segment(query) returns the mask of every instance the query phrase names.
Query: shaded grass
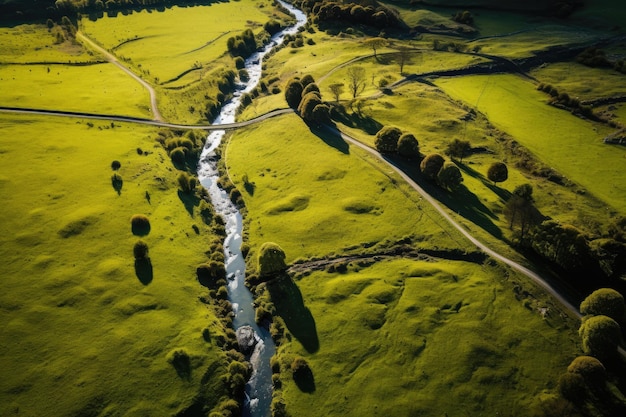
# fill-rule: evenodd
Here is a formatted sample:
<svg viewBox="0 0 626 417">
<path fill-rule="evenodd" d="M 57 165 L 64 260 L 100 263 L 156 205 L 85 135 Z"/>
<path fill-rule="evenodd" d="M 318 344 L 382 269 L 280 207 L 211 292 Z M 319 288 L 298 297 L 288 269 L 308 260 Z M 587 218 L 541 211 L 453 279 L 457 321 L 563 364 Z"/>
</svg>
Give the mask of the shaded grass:
<svg viewBox="0 0 626 417">
<path fill-rule="evenodd" d="M 262 129 L 258 127 L 245 128 L 233 134 L 227 150 L 226 161 L 232 180 L 243 190 L 243 176 L 256 185 L 254 195 L 245 195 L 250 244 L 254 249 L 266 241 L 277 242 L 286 253 L 288 263 L 298 258 L 320 256 L 365 242 L 394 241 L 413 234 L 419 241 L 428 239 L 428 246 L 453 247 L 465 247 L 466 243 L 453 232 L 450 236 L 438 217 L 428 205 L 421 204 L 417 195 L 380 163 L 357 149 L 350 147 L 348 155 L 339 151 L 312 134 L 300 118 L 293 114 L 264 121 Z M 308 205 L 300 211 L 285 211 L 269 216 L 265 214 L 285 198 L 288 202 L 297 195 L 308 196 Z M 368 206 L 377 207 L 374 211 L 361 209 Z"/>
<path fill-rule="evenodd" d="M 302 355 L 308 362 L 315 378 L 315 393 L 303 393 L 289 377 L 283 376 L 283 396 L 292 415 L 349 415 L 438 416 L 447 415 L 528 415 L 540 393 L 555 386 L 559 376 L 579 349 L 577 336 L 552 309 L 547 319 L 541 319 L 532 301 L 527 310 L 514 296 L 510 284 L 503 280 L 507 273 L 500 268 L 449 261 L 428 262 L 405 260 L 392 260 L 377 263 L 366 269 L 351 266 L 344 274 L 316 272 L 296 282 L 315 319 L 320 342 L 320 351 L 310 354 L 297 343 L 288 343 L 279 348 L 280 361 L 288 362 L 293 355 Z"/>
<path fill-rule="evenodd" d="M 4 324 L 0 330 L 0 368 L 4 369 L 0 387 L 0 415 L 10 415 L 18 408 L 22 414 L 45 416 L 106 414 L 111 415 L 173 415 L 189 406 L 200 391 L 203 374 L 207 372 L 205 388 L 210 408 L 224 394 L 219 377 L 223 373 L 222 352 L 215 344 L 202 338 L 203 327 L 216 336 L 224 332 L 213 312 L 197 300 L 205 291 L 195 280 L 195 267 L 204 260 L 209 231 L 201 222 L 191 219 L 177 198 L 175 180 L 168 157 L 154 140 L 155 128 L 122 125 L 89 127 L 86 121 L 39 117 L 0 115 L 0 163 L 4 167 L 0 179 L 0 189 L 5 198 L 0 241 L 1 271 L 0 318 Z M 150 247 L 150 270 L 141 265 L 135 270 L 133 248 L 136 238 L 132 233 L 129 218 L 138 211 L 150 216 L 152 231 L 144 239 Z M 168 351 L 183 347 L 189 353 L 190 381 L 181 380 L 167 360 Z M 119 196 L 111 187 L 110 176 L 112 160 L 121 161 L 120 173 L 126 184 Z M 194 223 L 203 230 L 199 236 L 191 229 Z M 145 198 L 146 190 L 152 195 L 150 205 Z M 139 146 L 145 150 L 141 156 L 135 151 Z"/>
<path fill-rule="evenodd" d="M 602 139 L 612 131 L 603 125 L 582 120 L 568 113 L 545 104 L 545 97 L 535 89 L 534 85 L 518 77 L 510 75 L 495 75 L 493 76 L 478 76 L 438 80 L 437 84 L 453 97 L 463 100 L 484 113 L 495 126 L 510 134 L 545 163 L 583 187 L 621 212 L 626 211 L 626 188 L 622 184 L 622 168 L 626 166 L 624 155 L 613 148 L 602 143 Z"/>
</svg>

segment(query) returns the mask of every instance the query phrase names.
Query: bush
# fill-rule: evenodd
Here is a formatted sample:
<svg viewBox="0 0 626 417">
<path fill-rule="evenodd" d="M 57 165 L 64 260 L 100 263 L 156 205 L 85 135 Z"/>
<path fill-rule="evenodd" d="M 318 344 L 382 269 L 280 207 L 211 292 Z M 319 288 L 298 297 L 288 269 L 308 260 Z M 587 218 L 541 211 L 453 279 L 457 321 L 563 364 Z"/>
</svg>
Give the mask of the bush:
<svg viewBox="0 0 626 417">
<path fill-rule="evenodd" d="M 220 280 L 225 278 L 226 272 L 225 266 L 223 262 L 213 260 L 209 262 L 199 265 L 196 269 L 197 278 L 200 284 L 206 287 L 216 289 Z"/>
<path fill-rule="evenodd" d="M 149 234 L 151 228 L 149 220 L 147 216 L 140 214 L 136 214 L 131 217 L 131 230 L 134 235 L 143 236 Z"/>
<path fill-rule="evenodd" d="M 451 163 L 446 163 L 441 169 L 437 175 L 437 180 L 441 187 L 445 189 L 452 190 L 456 189 L 460 186 L 463 181 L 463 178 L 460 170 L 455 164 Z"/>
<path fill-rule="evenodd" d="M 584 379 L 582 376 L 576 373 L 566 373 L 560 376 L 558 388 L 560 393 L 563 397 L 575 403 L 579 403 L 583 401 L 586 395 L 587 390 Z"/>
<path fill-rule="evenodd" d="M 288 81 L 285 88 L 285 98 L 289 106 L 294 109 L 298 108 L 302 99 L 302 92 L 304 88 L 300 81 L 294 78 Z"/>
<path fill-rule="evenodd" d="M 435 180 L 439 172 L 444 164 L 444 159 L 441 155 L 437 154 L 430 154 L 423 159 L 420 165 L 420 169 L 423 175 L 427 178 L 431 180 Z"/>
<path fill-rule="evenodd" d="M 398 128 L 394 126 L 385 126 L 378 131 L 376 135 L 375 144 L 377 150 L 381 153 L 396 153 L 398 150 L 398 144 L 399 140 L 402 135 L 402 131 Z"/>
<path fill-rule="evenodd" d="M 257 261 L 259 273 L 262 276 L 275 274 L 286 269 L 285 259 L 286 255 L 280 246 L 272 242 L 266 242 L 260 248 Z"/>
<path fill-rule="evenodd" d="M 185 148 L 181 147 L 177 147 L 170 152 L 170 157 L 172 161 L 174 164 L 179 166 L 185 164 L 185 158 L 186 160 L 185 152 Z"/>
<path fill-rule="evenodd" d="M 487 174 L 488 179 L 496 183 L 505 181 L 508 177 L 508 169 L 505 163 L 499 162 L 494 162 L 489 168 Z"/>
<path fill-rule="evenodd" d="M 242 69 L 245 68 L 245 60 L 241 56 L 237 56 L 234 60 L 236 68 L 238 69 Z"/>
<path fill-rule="evenodd" d="M 133 252 L 135 260 L 140 260 L 147 259 L 149 258 L 148 253 L 148 246 L 144 241 L 140 240 L 135 243 L 135 244 L 133 248 Z"/>
<path fill-rule="evenodd" d="M 600 315 L 588 318 L 582 324 L 579 330 L 579 334 L 582 339 L 582 345 L 584 353 L 602 360 L 611 359 L 617 354 L 617 347 L 621 340 L 621 330 L 619 324 L 610 317 Z"/>
<path fill-rule="evenodd" d="M 197 178 L 191 175 L 186 172 L 182 172 L 178 175 L 177 180 L 178 184 L 181 191 L 188 194 L 194 192 L 196 188 L 197 184 Z"/>
<path fill-rule="evenodd" d="M 602 315 L 607 316 L 618 322 L 623 320 L 625 311 L 625 306 L 624 297 L 618 292 L 610 288 L 602 288 L 595 291 L 583 300 L 580 306 L 581 313 L 584 315 L 593 315 L 591 316 Z"/>
<path fill-rule="evenodd" d="M 568 372 L 573 373 L 580 374 L 588 385 L 593 386 L 603 386 L 606 380 L 606 370 L 602 363 L 596 358 L 589 356 L 580 356 L 575 358 L 567 368 Z"/>
<path fill-rule="evenodd" d="M 121 165 L 121 163 L 119 161 L 115 160 L 113 162 L 112 160 L 111 166 L 112 170 L 116 171 L 120 169 Z"/>
<path fill-rule="evenodd" d="M 409 159 L 417 158 L 420 156 L 419 145 L 418 141 L 412 133 L 406 133 L 401 135 L 398 141 L 397 150 L 399 155 Z"/>
</svg>

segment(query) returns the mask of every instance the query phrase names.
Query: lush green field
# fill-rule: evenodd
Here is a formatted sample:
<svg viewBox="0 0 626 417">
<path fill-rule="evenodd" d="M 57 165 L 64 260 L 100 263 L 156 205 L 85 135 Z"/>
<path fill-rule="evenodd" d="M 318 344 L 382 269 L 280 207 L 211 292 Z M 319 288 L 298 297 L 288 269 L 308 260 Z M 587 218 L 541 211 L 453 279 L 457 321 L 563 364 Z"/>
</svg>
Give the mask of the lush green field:
<svg viewBox="0 0 626 417">
<path fill-rule="evenodd" d="M 536 90 L 533 84 L 514 75 L 493 75 L 443 79 L 438 80 L 437 84 L 453 97 L 462 100 L 485 114 L 495 126 L 510 134 L 548 165 L 553 167 L 571 180 L 583 186 L 586 190 L 610 204 L 620 213 L 626 212 L 626 187 L 622 179 L 623 170 L 626 165 L 626 155 L 621 149 L 603 144 L 602 139 L 614 130 L 601 124 L 588 122 L 577 118 L 566 112 L 547 105 L 545 94 Z"/>
<path fill-rule="evenodd" d="M 515 298 L 505 271 L 499 268 L 452 261 L 418 261 L 398 259 L 380 262 L 366 268 L 349 267 L 347 274 L 317 272 L 296 281 L 306 306 L 312 314 L 320 348 L 312 353 L 295 340 L 280 348 L 282 368 L 283 396 L 288 404 L 287 409 L 293 416 L 445 416 L 465 415 L 480 416 L 529 416 L 536 405 L 555 385 L 560 374 L 578 350 L 576 332 L 566 328 L 555 310 L 551 310 L 543 320 L 531 302 L 528 310 Z M 314 392 L 302 392 L 291 379 L 288 367 L 296 354 L 309 361 L 314 381 Z"/>
<path fill-rule="evenodd" d="M 453 248 L 469 246 L 457 233 L 449 230 L 431 207 L 420 202 L 420 198 L 386 167 L 372 157 L 336 138 L 326 136 L 322 138 L 315 136 L 297 116 L 292 115 L 265 121 L 262 126 L 247 128 L 234 134 L 228 147 L 227 164 L 232 178 L 244 195 L 248 212 L 248 228 L 251 246 L 256 248 L 266 241 L 276 242 L 284 249 L 290 263 L 295 259 L 340 254 L 347 248 L 365 244 L 372 245 L 382 241 L 395 241 L 409 237 L 430 247 Z M 243 184 L 245 175 L 250 185 Z"/>
<path fill-rule="evenodd" d="M 0 414 L 43 416 L 80 415 L 173 415 L 191 404 L 205 372 L 210 377 L 206 390 L 213 406 L 223 393 L 218 376 L 223 373 L 222 352 L 215 344 L 215 336 L 223 332 L 212 310 L 197 299 L 207 291 L 195 279 L 195 266 L 205 260 L 211 232 L 198 220 L 189 216 L 177 194 L 175 170 L 155 139 L 155 129 L 98 122 L 92 127 L 84 120 L 0 115 L 0 190 L 4 197 L 4 214 L 0 227 L 0 255 L 3 260 L 0 299 L 0 367 L 4 372 L 0 385 Z M 130 218 L 135 214 L 144 214 L 150 218 L 151 232 L 142 238 L 149 246 L 152 270 L 139 269 L 139 279 L 134 266 L 133 246 L 139 238 L 131 232 Z M 190 357 L 190 377 L 180 377 L 167 359 L 172 349 L 185 349 Z M 119 196 L 112 186 L 111 162 L 118 159 L 123 183 Z M 208 327 L 212 338 L 207 343 L 201 333 Z M 194 224 L 201 229 L 197 235 L 192 228 Z"/>
<path fill-rule="evenodd" d="M 119 115 L 150 118 L 149 95 L 145 88 L 117 67 L 109 63 L 102 63 L 85 66 L 72 66 L 60 64 L 24 65 L 4 65 L 0 67 L 0 87 L 4 90 L 0 100 L 0 105 L 4 106 Z M 127 96 L 126 100 L 119 99 Z M 31 88 L 34 84 L 38 88 Z"/>
</svg>

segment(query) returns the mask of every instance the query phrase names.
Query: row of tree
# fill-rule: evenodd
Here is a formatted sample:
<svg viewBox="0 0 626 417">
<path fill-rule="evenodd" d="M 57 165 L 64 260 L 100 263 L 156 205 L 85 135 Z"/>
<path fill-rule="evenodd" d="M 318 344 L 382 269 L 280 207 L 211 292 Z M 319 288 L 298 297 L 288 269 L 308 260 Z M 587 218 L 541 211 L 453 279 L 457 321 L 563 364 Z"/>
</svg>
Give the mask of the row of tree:
<svg viewBox="0 0 626 417">
<path fill-rule="evenodd" d="M 364 6 L 358 3 L 321 0 L 303 0 L 300 5 L 302 9 L 306 10 L 309 14 L 311 21 L 315 23 L 332 21 L 347 22 L 372 26 L 381 29 L 391 27 L 399 27 L 404 25 L 398 13 L 394 10 L 390 8 L 373 1 L 371 5 Z"/>
</svg>

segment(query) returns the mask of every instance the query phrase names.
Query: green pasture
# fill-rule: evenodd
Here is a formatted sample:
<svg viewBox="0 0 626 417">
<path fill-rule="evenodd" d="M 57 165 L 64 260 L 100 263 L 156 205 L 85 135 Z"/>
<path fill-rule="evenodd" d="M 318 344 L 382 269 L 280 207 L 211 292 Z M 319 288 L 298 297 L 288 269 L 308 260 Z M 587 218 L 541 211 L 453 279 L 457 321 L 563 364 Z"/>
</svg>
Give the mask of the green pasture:
<svg viewBox="0 0 626 417">
<path fill-rule="evenodd" d="M 95 58 L 88 52 L 83 49 L 77 44 L 71 41 L 66 41 L 57 45 L 54 32 L 50 31 L 44 24 L 23 24 L 10 27 L 0 27 L 0 64 L 7 64 L 12 63 L 19 64 L 27 64 L 47 62 L 56 63 L 81 63 L 92 62 Z"/>
<path fill-rule="evenodd" d="M 583 65 L 576 62 L 563 62 L 546 65 L 531 71 L 531 75 L 544 84 L 551 84 L 560 92 L 566 93 L 581 100 L 590 100 L 615 96 L 622 96 L 626 95 L 626 75 L 612 69 L 600 68 L 594 68 Z"/>
<path fill-rule="evenodd" d="M 214 340 L 223 331 L 212 310 L 197 299 L 207 291 L 195 279 L 195 266 L 205 261 L 211 233 L 198 218 L 189 215 L 177 194 L 176 174 L 166 154 L 155 141 L 155 128 L 71 119 L 0 114 L 0 189 L 4 199 L 0 238 L 1 273 L 0 296 L 0 367 L 4 372 L 0 385 L 0 414 L 42 416 L 84 415 L 171 416 L 189 406 L 201 389 L 201 379 L 207 374 L 206 394 L 212 406 L 224 395 L 219 376 L 224 372 L 223 353 Z M 131 232 L 130 217 L 142 213 L 150 218 L 150 233 L 140 238 L 148 244 L 151 267 L 134 268 L 133 247 L 139 238 Z M 184 349 L 190 358 L 189 371 L 180 375 L 167 360 L 176 349 Z M 118 193 L 112 186 L 112 160 L 121 162 L 122 186 Z M 209 339 L 202 338 L 204 328 L 209 329 Z M 198 235 L 191 226 L 199 227 Z"/>
<path fill-rule="evenodd" d="M 539 398 L 553 395 L 558 379 L 570 361 L 581 352 L 574 322 L 564 320 L 553 306 L 530 298 L 518 301 L 511 289 L 518 277 L 497 266 L 478 265 L 459 261 L 394 259 L 384 260 L 367 267 L 349 264 L 345 273 L 316 272 L 294 281 L 302 298 L 300 310 L 308 312 L 308 320 L 291 318 L 294 336 L 302 332 L 305 324 L 318 345 L 304 343 L 296 336 L 278 350 L 281 366 L 282 394 L 290 414 L 296 416 L 436 416 L 528 416 L 539 403 Z M 304 357 L 312 371 L 311 380 L 301 388 L 293 380 L 288 366 L 296 355 Z M 542 318 L 538 309 L 547 308 L 546 318 Z M 298 311 L 295 305 L 289 311 Z"/>
<path fill-rule="evenodd" d="M 407 187 L 391 170 L 372 157 L 329 134 L 316 135 L 294 114 L 265 121 L 262 126 L 249 127 L 234 133 L 229 143 L 226 159 L 231 178 L 242 192 L 247 208 L 247 226 L 251 247 L 256 248 L 266 241 L 274 242 L 281 246 L 287 255 L 287 263 L 299 258 L 307 258 L 342 253 L 348 248 L 364 244 L 368 247 L 386 240 L 393 242 L 409 236 L 417 246 L 449 248 L 467 248 L 468 244 L 454 231 L 450 230 L 430 206 L 421 202 L 418 195 Z"/>
<path fill-rule="evenodd" d="M 600 198 L 622 213 L 626 211 L 626 188 L 622 179 L 623 170 L 626 165 L 626 155 L 620 148 L 603 144 L 602 139 L 614 130 L 607 126 L 582 120 L 564 111 L 547 105 L 545 94 L 536 90 L 535 85 L 515 75 L 490 75 L 440 79 L 436 81 L 438 85 L 454 98 L 462 100 L 485 114 L 495 126 L 511 135 L 532 152 L 542 161 L 564 175 L 570 180 L 581 185 L 590 193 Z"/>
<path fill-rule="evenodd" d="M 80 24 L 82 30 L 120 58 L 129 60 L 142 71 L 147 79 L 153 81 L 158 78 L 158 83 L 164 83 L 197 66 L 207 67 L 227 51 L 227 39 L 242 32 L 247 28 L 251 28 L 256 32 L 262 29 L 262 25 L 270 19 L 273 8 L 267 0 L 260 1 L 243 0 L 235 2 L 215 3 L 205 6 L 173 7 L 161 12 L 145 10 L 126 15 L 119 14 L 115 17 L 104 17 L 95 21 L 83 18 Z M 197 78 L 197 74 L 190 73 L 188 80 Z"/>
<path fill-rule="evenodd" d="M 102 63 L 93 65 L 77 66 L 58 64 L 24 65 L 0 65 L 0 83 L 3 93 L 0 97 L 0 105 L 4 106 L 119 115 L 151 118 L 149 107 L 149 95 L 145 88 L 117 67 L 109 63 Z"/>
</svg>

